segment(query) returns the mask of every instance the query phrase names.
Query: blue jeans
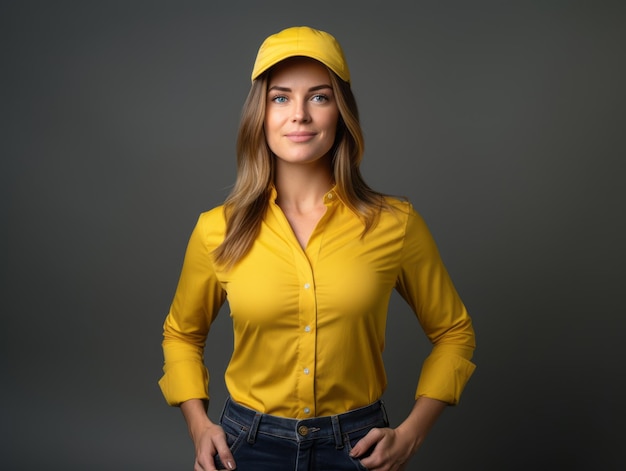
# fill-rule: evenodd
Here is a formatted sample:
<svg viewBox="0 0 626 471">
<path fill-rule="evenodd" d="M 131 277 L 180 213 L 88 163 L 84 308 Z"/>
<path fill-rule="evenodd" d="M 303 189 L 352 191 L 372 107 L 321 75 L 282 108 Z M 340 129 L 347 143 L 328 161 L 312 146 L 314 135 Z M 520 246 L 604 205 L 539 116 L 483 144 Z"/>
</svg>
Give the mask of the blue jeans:
<svg viewBox="0 0 626 471">
<path fill-rule="evenodd" d="M 238 471 L 356 471 L 366 470 L 359 460 L 349 457 L 352 447 L 373 428 L 388 427 L 388 420 L 382 400 L 368 406 L 342 414 L 301 420 L 279 417 L 260 413 L 236 403 L 229 398 L 225 404 L 220 423 L 226 434 L 228 443 L 235 459 Z M 216 456 L 217 468 L 227 469 Z"/>
</svg>

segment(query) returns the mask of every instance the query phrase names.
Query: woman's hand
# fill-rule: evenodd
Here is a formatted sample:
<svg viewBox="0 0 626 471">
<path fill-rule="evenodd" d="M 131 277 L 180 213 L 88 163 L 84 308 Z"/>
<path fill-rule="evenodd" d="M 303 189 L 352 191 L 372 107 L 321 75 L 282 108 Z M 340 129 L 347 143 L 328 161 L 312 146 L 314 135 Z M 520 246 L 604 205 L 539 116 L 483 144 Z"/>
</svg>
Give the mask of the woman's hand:
<svg viewBox="0 0 626 471">
<path fill-rule="evenodd" d="M 370 450 L 370 455 L 361 459 L 361 464 L 369 470 L 374 471 L 400 471 L 404 469 L 411 458 L 422 444 L 426 436 L 448 403 L 425 397 L 419 397 L 411 412 L 405 421 L 396 428 L 374 428 L 353 447 L 350 455 L 354 458 L 358 458 Z"/>
<path fill-rule="evenodd" d="M 361 464 L 369 470 L 376 471 L 399 471 L 405 469 L 405 466 L 417 449 L 415 438 L 399 429 L 385 428 L 374 428 L 354 446 L 351 452 L 352 458 L 358 458 L 369 450 L 372 450 L 371 454 L 361 460 Z"/>
<path fill-rule="evenodd" d="M 204 401 L 197 399 L 193 399 L 181 403 L 181 410 L 187 422 L 190 434 L 194 444 L 196 452 L 196 457 L 194 465 L 194 471 L 217 471 L 214 456 L 217 454 L 227 470 L 234 470 L 236 465 L 227 443 L 226 436 L 221 426 L 214 423 L 208 418 Z"/>
<path fill-rule="evenodd" d="M 218 454 L 222 462 L 226 467 L 227 471 L 235 469 L 234 459 L 227 444 L 225 433 L 220 425 L 212 424 L 196 432 L 193 438 L 196 451 L 196 458 L 194 466 L 194 471 L 215 471 L 217 468 L 215 463 L 214 456 Z"/>
</svg>

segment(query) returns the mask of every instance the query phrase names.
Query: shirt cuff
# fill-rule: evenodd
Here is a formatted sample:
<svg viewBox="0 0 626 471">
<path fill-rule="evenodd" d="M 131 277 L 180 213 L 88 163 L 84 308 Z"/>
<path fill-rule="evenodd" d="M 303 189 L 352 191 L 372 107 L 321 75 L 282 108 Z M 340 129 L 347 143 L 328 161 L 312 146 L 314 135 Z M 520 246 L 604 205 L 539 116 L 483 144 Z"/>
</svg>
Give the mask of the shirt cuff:
<svg viewBox="0 0 626 471">
<path fill-rule="evenodd" d="M 424 362 L 420 376 L 416 393 L 415 398 L 423 396 L 442 401 L 452 405 L 458 404 L 462 392 L 465 386 L 476 367 L 472 362 L 461 356 L 442 352 L 440 353 L 431 353 Z"/>
<path fill-rule="evenodd" d="M 165 373 L 159 381 L 159 385 L 164 396 L 168 404 L 172 406 L 178 406 L 183 402 L 190 399 L 197 399 L 208 400 L 208 383 L 209 381 L 208 372 L 203 363 L 195 362 L 178 362 L 165 368 Z"/>
</svg>

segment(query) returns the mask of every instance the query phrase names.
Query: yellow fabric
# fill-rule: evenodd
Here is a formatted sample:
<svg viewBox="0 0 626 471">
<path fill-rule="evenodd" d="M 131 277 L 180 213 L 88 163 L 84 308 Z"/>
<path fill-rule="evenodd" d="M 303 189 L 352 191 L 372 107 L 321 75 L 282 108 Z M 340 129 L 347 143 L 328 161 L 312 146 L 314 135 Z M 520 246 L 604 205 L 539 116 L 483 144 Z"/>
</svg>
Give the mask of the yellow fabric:
<svg viewBox="0 0 626 471">
<path fill-rule="evenodd" d="M 326 32 L 303 26 L 285 29 L 266 38 L 260 47 L 256 58 L 251 77 L 253 81 L 264 72 L 283 60 L 292 57 L 301 56 L 316 59 L 331 69 L 344 81 L 350 82 L 350 72 L 342 48 L 333 36 Z"/>
<path fill-rule="evenodd" d="M 164 374 L 159 383 L 168 404 L 175 405 L 192 398 L 208 399 L 208 375 L 203 363 L 203 349 L 210 326 L 223 303 L 228 301 L 234 328 L 234 352 L 226 372 L 226 385 L 233 399 L 244 406 L 266 413 L 285 417 L 302 418 L 340 413 L 370 404 L 381 397 L 387 384 L 382 357 L 388 302 L 394 287 L 406 299 L 433 345 L 432 351 L 424 362 L 416 393 L 455 404 L 474 369 L 470 360 L 475 346 L 471 320 L 448 275 L 426 224 L 408 203 L 388 198 L 394 210 L 383 212 L 377 226 L 361 239 L 362 223 L 331 190 L 325 197 L 326 212 L 313 232 L 305 251 L 301 248 L 286 218 L 275 202 L 274 194 L 259 235 L 250 252 L 229 272 L 213 265 L 211 253 L 223 238 L 225 227 L 223 208 L 218 207 L 201 215 L 190 238 L 177 291 L 164 325 Z"/>
</svg>

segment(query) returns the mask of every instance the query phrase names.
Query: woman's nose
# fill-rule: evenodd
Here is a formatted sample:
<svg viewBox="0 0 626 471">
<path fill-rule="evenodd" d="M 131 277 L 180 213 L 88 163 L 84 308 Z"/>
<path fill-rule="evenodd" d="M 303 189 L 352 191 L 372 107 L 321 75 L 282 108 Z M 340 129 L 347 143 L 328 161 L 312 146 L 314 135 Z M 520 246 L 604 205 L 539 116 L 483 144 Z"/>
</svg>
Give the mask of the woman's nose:
<svg viewBox="0 0 626 471">
<path fill-rule="evenodd" d="M 305 102 L 299 102 L 294 105 L 293 119 L 294 122 L 307 122 L 310 118 L 307 106 Z"/>
</svg>

